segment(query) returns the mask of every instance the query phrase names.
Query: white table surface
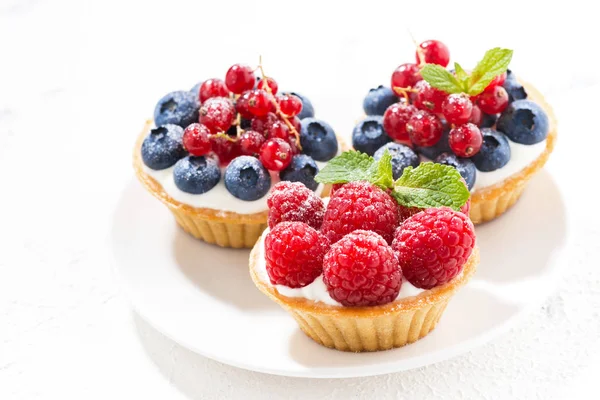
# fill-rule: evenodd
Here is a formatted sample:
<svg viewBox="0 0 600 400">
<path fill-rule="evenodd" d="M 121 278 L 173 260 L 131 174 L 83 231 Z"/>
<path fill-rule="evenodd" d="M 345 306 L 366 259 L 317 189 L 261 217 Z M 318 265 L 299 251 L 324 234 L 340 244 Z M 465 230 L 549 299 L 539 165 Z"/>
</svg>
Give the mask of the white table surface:
<svg viewBox="0 0 600 400">
<path fill-rule="evenodd" d="M 170 2 L 162 6 L 122 1 L 0 0 L 0 199 L 0 399 L 140 399 L 287 398 L 594 398 L 600 366 L 600 219 L 597 206 L 598 101 L 597 44 L 591 39 L 600 35 L 592 13 L 572 2 L 565 8 L 526 6 L 520 2 L 458 7 L 452 2 L 403 5 L 399 2 L 360 2 L 342 7 L 309 1 L 275 5 L 252 2 Z M 462 356 L 412 371 L 370 378 L 333 380 L 294 379 L 244 371 L 203 358 L 170 341 L 133 313 L 111 270 L 106 240 L 114 206 L 124 185 L 131 180 L 130 154 L 134 139 L 158 98 L 170 90 L 185 89 L 202 79 L 222 75 L 234 61 L 255 64 L 262 53 L 265 67 L 285 87 L 300 91 L 312 99 L 319 116 L 330 121 L 337 130 L 348 135 L 361 110 L 362 97 L 371 86 L 386 82 L 395 65 L 411 60 L 413 52 L 407 26 L 418 39 L 435 38 L 443 39 L 463 66 L 471 65 L 491 46 L 505 46 L 516 50 L 512 68 L 538 85 L 556 107 L 561 126 L 558 148 L 549 163 L 553 178 L 565 187 L 564 198 L 572 219 L 568 238 L 573 250 L 571 260 L 554 295 L 514 329 L 486 345 Z"/>
</svg>

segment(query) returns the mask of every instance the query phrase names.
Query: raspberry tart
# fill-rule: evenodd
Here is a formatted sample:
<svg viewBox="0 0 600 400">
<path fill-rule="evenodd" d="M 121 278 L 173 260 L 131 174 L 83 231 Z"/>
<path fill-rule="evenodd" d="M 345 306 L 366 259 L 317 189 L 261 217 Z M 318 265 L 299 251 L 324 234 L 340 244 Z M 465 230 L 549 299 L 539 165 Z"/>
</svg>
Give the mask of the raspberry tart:
<svg viewBox="0 0 600 400">
<path fill-rule="evenodd" d="M 252 247 L 267 224 L 267 194 L 273 185 L 280 181 L 300 182 L 317 195 L 326 195 L 329 188 L 315 181 L 315 176 L 325 163 L 343 150 L 331 126 L 324 121 L 314 118 L 314 110 L 308 98 L 295 93 L 279 91 L 277 82 L 271 77 L 265 76 L 260 65 L 261 76 L 257 79 L 254 69 L 237 63 L 227 71 L 225 79 L 208 79 L 188 91 L 171 92 L 160 99 L 154 111 L 154 121 L 148 121 L 136 143 L 133 159 L 136 175 L 148 191 L 168 207 L 181 227 L 196 238 L 225 247 Z"/>
<path fill-rule="evenodd" d="M 533 86 L 517 79 L 514 73 L 507 69 L 512 56 L 512 50 L 497 48 L 489 50 L 470 74 L 455 62 L 451 71 L 446 69 L 450 58 L 448 49 L 441 41 L 429 40 L 417 46 L 416 63 L 401 64 L 392 74 L 390 87 L 380 86 L 370 90 L 362 104 L 367 117 L 358 123 L 353 132 L 353 147 L 376 157 L 386 148 L 393 153 L 394 173 L 397 177 L 405 166 L 415 166 L 424 161 L 432 161 L 455 167 L 465 179 L 472 194 L 470 217 L 475 224 L 491 220 L 502 214 L 517 201 L 531 177 L 543 167 L 554 147 L 556 136 L 556 122 L 552 109 Z"/>
<path fill-rule="evenodd" d="M 317 176 L 318 182 L 335 184 L 329 201 L 323 201 L 300 183 L 278 182 L 269 196 L 269 226 L 252 250 L 249 263 L 251 276 L 258 289 L 289 312 L 304 333 L 319 344 L 339 350 L 356 352 L 385 350 L 406 345 L 426 336 L 437 324 L 451 298 L 473 275 L 479 260 L 473 224 L 465 211 L 470 194 L 458 172 L 450 166 L 431 163 L 405 168 L 400 178 L 394 181 L 391 153 L 386 150 L 379 160 L 359 152 L 347 152 L 332 160 Z"/>
</svg>

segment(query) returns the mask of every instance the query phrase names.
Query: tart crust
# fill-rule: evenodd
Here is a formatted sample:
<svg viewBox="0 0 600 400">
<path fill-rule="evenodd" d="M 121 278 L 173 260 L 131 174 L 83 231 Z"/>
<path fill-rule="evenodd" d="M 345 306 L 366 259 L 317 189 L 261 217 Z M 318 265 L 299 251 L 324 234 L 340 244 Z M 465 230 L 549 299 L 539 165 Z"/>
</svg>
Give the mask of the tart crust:
<svg viewBox="0 0 600 400">
<path fill-rule="evenodd" d="M 249 261 L 250 275 L 257 288 L 291 314 L 298 323 L 301 330 L 309 337 L 321 345 L 339 350 L 356 352 L 385 350 L 406 345 L 424 337 L 435 328 L 452 296 L 470 279 L 475 272 L 479 261 L 479 252 L 476 246 L 464 267 L 462 273 L 444 285 L 425 291 L 417 295 L 400 299 L 386 305 L 371 307 L 350 307 L 334 306 L 302 298 L 292 298 L 282 295 L 271 285 L 260 279 L 257 269 L 261 252 L 259 248 L 262 241 L 258 241 L 251 252 Z"/>
<path fill-rule="evenodd" d="M 252 248 L 261 234 L 267 226 L 268 209 L 260 213 L 244 214 L 208 208 L 197 208 L 180 202 L 172 198 L 154 178 L 144 172 L 141 156 L 141 146 L 146 136 L 153 124 L 153 120 L 147 120 L 135 143 L 133 154 L 133 166 L 137 178 L 150 193 L 168 207 L 183 230 L 196 238 L 211 244 L 215 244 L 222 247 L 237 248 Z M 347 144 L 338 136 L 338 142 L 342 151 L 348 150 Z M 323 188 L 322 197 L 328 196 L 331 187 L 328 185 Z"/>
<path fill-rule="evenodd" d="M 546 147 L 542 154 L 523 169 L 500 182 L 494 185 L 477 190 L 472 194 L 471 199 L 470 217 L 473 223 L 477 224 L 489 221 L 501 215 L 514 204 L 520 197 L 527 184 L 534 174 L 540 170 L 545 164 L 550 154 L 554 150 L 557 134 L 557 122 L 552 108 L 545 100 L 541 93 L 533 86 L 525 82 L 521 82 L 528 94 L 528 99 L 533 101 L 542 107 L 549 119 L 549 132 L 546 141 Z"/>
</svg>

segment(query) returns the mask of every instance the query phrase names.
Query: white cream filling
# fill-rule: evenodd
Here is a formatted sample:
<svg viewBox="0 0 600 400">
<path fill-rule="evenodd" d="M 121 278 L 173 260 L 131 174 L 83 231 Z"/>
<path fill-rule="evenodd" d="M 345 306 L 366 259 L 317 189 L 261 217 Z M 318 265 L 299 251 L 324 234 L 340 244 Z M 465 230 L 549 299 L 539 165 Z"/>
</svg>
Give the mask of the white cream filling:
<svg viewBox="0 0 600 400">
<path fill-rule="evenodd" d="M 332 298 L 329 294 L 323 280 L 323 275 L 318 276 L 311 284 L 301 288 L 292 288 L 282 285 L 273 285 L 270 280 L 266 267 L 266 263 L 264 253 L 264 239 L 269 230 L 267 227 L 258 243 L 258 249 L 256 271 L 260 279 L 268 285 L 275 288 L 281 295 L 292 298 L 305 298 L 317 302 L 321 302 L 330 305 L 343 307 L 343 305 Z M 425 291 L 414 286 L 404 278 L 399 293 L 395 300 L 415 296 Z"/>
</svg>

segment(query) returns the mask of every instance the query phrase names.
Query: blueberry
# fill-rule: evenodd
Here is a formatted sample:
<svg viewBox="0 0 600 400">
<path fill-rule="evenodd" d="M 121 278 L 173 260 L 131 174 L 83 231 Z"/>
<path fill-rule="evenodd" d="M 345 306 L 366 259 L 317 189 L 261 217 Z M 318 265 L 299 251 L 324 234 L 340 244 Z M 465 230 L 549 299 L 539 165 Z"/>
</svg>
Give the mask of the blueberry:
<svg viewBox="0 0 600 400">
<path fill-rule="evenodd" d="M 291 94 L 297 96 L 301 100 L 303 105 L 301 112 L 296 116 L 300 119 L 309 118 L 313 118 L 315 114 L 314 109 L 312 104 L 308 98 L 296 92 L 282 92 L 286 94 Z"/>
<path fill-rule="evenodd" d="M 280 174 L 281 180 L 296 182 L 300 182 L 313 191 L 317 189 L 318 185 L 314 178 L 319 171 L 319 169 L 315 161 L 307 155 L 303 154 L 299 154 L 294 156 L 293 156 L 291 164 L 284 170 Z"/>
<path fill-rule="evenodd" d="M 517 143 L 529 145 L 541 142 L 547 137 L 549 126 L 549 121 L 547 116 L 543 109 L 537 104 L 528 100 L 517 100 L 509 105 L 501 115 L 498 120 L 496 125 L 497 129 L 505 134 L 508 138 Z"/>
<path fill-rule="evenodd" d="M 390 142 L 378 149 L 374 154 L 374 159 L 379 160 L 383 155 L 386 149 L 387 149 L 392 158 L 392 170 L 394 179 L 398 179 L 402 174 L 406 167 L 411 166 L 416 168 L 420 162 L 418 155 L 409 147 L 405 145 L 392 142 Z"/>
<path fill-rule="evenodd" d="M 144 164 L 150 168 L 156 170 L 166 169 L 172 166 L 181 158 L 187 155 L 182 143 L 183 129 L 176 125 L 169 124 L 152 129 L 148 135 L 144 140 L 141 147 L 141 153 Z"/>
<path fill-rule="evenodd" d="M 301 121 L 301 128 L 300 135 L 301 145 L 304 153 L 308 155 L 317 161 L 327 161 L 334 157 L 338 151 L 338 142 L 332 127 L 324 121 L 313 118 L 306 118 Z"/>
<path fill-rule="evenodd" d="M 154 111 L 154 121 L 157 126 L 168 124 L 173 124 L 178 125 L 184 128 L 190 124 L 198 121 L 199 103 L 196 96 L 191 91 L 175 91 L 166 95 L 159 100 Z"/>
<path fill-rule="evenodd" d="M 352 136 L 353 147 L 357 150 L 372 156 L 381 147 L 387 143 L 391 142 L 392 140 L 385 132 L 383 126 L 383 116 L 368 116 L 356 125 L 353 131 Z"/>
<path fill-rule="evenodd" d="M 474 163 L 470 159 L 457 157 L 455 154 L 449 152 L 445 152 L 436 157 L 434 161 L 437 163 L 454 167 L 459 173 L 466 182 L 469 190 L 471 190 L 475 182 L 476 176 L 476 167 Z"/>
<path fill-rule="evenodd" d="M 271 184 L 271 178 L 269 173 L 260 162 L 257 158 L 250 156 L 238 156 L 226 167 L 224 179 L 227 190 L 235 197 L 247 201 L 253 201 L 261 198 L 266 195 L 270 188 Z"/>
<path fill-rule="evenodd" d="M 503 85 L 508 94 L 509 98 L 509 103 L 512 103 L 513 101 L 525 99 L 528 97 L 527 93 L 523 86 L 518 82 L 514 74 L 510 70 L 507 74 L 507 77 Z"/>
<path fill-rule="evenodd" d="M 448 137 L 449 137 L 449 128 L 445 128 L 443 133 L 439 141 L 435 145 L 426 147 L 417 147 L 415 148 L 417 152 L 430 160 L 433 160 L 442 153 L 447 152 L 452 152 L 452 150 L 450 149 Z"/>
<path fill-rule="evenodd" d="M 191 93 L 196 97 L 194 98 L 199 99 L 199 91 L 201 86 L 203 82 L 198 82 L 197 84 L 193 86 L 190 90 L 190 94 Z"/>
<path fill-rule="evenodd" d="M 394 103 L 398 102 L 398 98 L 390 88 L 381 85 L 376 88 L 370 89 L 363 102 L 363 109 L 367 115 L 383 115 L 388 107 Z"/>
<path fill-rule="evenodd" d="M 486 114 L 482 112 L 482 117 L 481 128 L 486 128 L 493 127 L 496 122 L 498 118 L 498 114 Z"/>
<path fill-rule="evenodd" d="M 217 161 L 213 158 L 202 156 L 188 156 L 176 162 L 173 172 L 175 185 L 184 192 L 194 194 L 201 194 L 207 192 L 217 185 L 221 176 L 221 172 Z"/>
<path fill-rule="evenodd" d="M 488 128 L 482 128 L 481 132 L 483 136 L 483 142 L 479 152 L 472 157 L 471 159 L 479 171 L 488 172 L 496 170 L 506 165 L 510 159 L 511 155 L 511 152 L 508 140 L 504 134 L 495 130 Z"/>
<path fill-rule="evenodd" d="M 505 81 L 511 80 L 516 81 L 516 75 L 509 69 L 507 69 L 506 74 L 507 74 L 506 77 Z"/>
</svg>

